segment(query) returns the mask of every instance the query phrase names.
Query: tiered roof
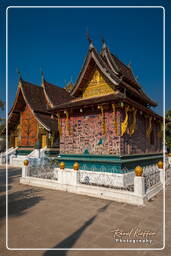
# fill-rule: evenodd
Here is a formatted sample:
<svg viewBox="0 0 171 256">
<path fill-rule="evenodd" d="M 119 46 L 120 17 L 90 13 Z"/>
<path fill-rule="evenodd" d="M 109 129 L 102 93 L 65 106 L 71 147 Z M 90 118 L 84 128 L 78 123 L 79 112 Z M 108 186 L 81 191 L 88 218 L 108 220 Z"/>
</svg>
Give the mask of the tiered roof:
<svg viewBox="0 0 171 256">
<path fill-rule="evenodd" d="M 126 65 L 110 52 L 109 48 L 108 48 L 104 42 L 101 53 L 98 53 L 91 41 L 87 55 L 82 68 L 71 94 L 74 98 L 70 100 L 56 106 L 52 107 L 52 111 L 59 111 L 63 109 L 79 107 L 83 106 L 87 106 L 93 104 L 119 100 L 127 101 L 135 105 L 140 109 L 153 113 L 149 108 L 151 106 L 155 107 L 157 104 L 145 94 L 138 82 L 136 80 L 130 67 Z M 113 89 L 117 89 L 117 94 L 116 91 L 112 94 L 108 95 L 94 97 L 86 99 L 82 98 L 82 94 L 89 79 L 95 67 L 102 73 L 108 83 Z"/>
<path fill-rule="evenodd" d="M 53 131 L 56 130 L 57 125 L 57 121 L 56 120 L 51 118 L 51 113 L 49 112 L 49 108 L 53 106 L 57 105 L 68 100 L 72 98 L 68 92 L 64 89 L 49 83 L 47 81 L 43 80 L 42 85 L 41 87 L 26 81 L 25 81 L 21 78 L 20 78 L 17 92 L 15 100 L 13 106 L 10 111 L 9 114 L 8 125 L 9 129 L 14 128 L 19 121 L 20 115 L 20 114 L 25 108 L 26 104 L 28 104 L 30 108 L 30 109 L 37 120 L 45 129 L 49 131 Z"/>
</svg>

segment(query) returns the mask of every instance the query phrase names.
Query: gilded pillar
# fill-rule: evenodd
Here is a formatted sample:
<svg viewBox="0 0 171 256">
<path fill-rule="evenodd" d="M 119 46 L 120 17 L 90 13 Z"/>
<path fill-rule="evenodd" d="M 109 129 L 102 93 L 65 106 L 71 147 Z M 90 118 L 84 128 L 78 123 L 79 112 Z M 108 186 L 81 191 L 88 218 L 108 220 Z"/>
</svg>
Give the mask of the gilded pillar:
<svg viewBox="0 0 171 256">
<path fill-rule="evenodd" d="M 60 137 L 62 134 L 61 120 L 60 115 L 61 114 L 57 113 L 58 125 L 58 129 Z"/>
</svg>

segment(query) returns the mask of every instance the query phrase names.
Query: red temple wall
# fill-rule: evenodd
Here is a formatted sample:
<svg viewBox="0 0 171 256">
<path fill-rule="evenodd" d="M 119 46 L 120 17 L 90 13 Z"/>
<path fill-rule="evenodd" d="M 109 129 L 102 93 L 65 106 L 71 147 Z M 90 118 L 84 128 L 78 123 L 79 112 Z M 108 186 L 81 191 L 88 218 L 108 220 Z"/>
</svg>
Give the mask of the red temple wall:
<svg viewBox="0 0 171 256">
<path fill-rule="evenodd" d="M 37 121 L 31 111 L 28 105 L 27 104 L 25 109 L 21 114 L 20 124 L 21 134 L 21 141 L 20 146 L 34 146 L 37 140 Z"/>
<path fill-rule="evenodd" d="M 102 135 L 102 124 L 101 113 L 97 112 L 86 114 L 81 113 L 73 115 L 69 118 L 70 130 L 70 135 L 67 129 L 66 121 L 66 117 L 61 118 L 62 134 L 60 141 L 60 154 L 83 154 L 86 149 L 92 154 L 100 154 L 104 155 L 113 154 L 119 155 L 134 154 L 153 153 L 162 151 L 162 141 L 157 136 L 158 131 L 158 127 L 154 121 L 153 124 L 153 145 L 150 141 L 150 138 L 146 138 L 146 132 L 148 125 L 148 119 L 138 113 L 137 114 L 137 120 L 135 132 L 132 136 L 129 133 L 129 128 L 132 121 L 132 117 L 130 113 L 129 120 L 127 129 L 126 133 L 122 136 L 116 136 L 116 132 L 114 126 L 113 113 L 109 111 L 105 113 L 106 135 Z M 121 122 L 124 118 L 124 114 L 122 110 L 121 111 L 117 111 L 118 135 L 122 134 L 121 133 Z"/>
<path fill-rule="evenodd" d="M 113 113 L 111 112 L 105 112 L 106 135 L 103 135 L 102 122 L 102 116 L 100 112 L 94 113 L 95 112 L 87 114 L 80 114 L 73 116 L 71 116 L 69 120 L 71 133 L 69 135 L 66 125 L 66 118 L 61 118 L 62 128 L 62 135 L 60 141 L 60 153 L 71 154 L 83 154 L 86 149 L 92 154 L 100 154 L 104 155 L 109 154 L 120 154 L 120 137 L 116 135 L 114 126 Z M 118 124 L 120 118 L 119 111 L 117 113 Z M 118 125 L 118 133 L 120 128 Z"/>
<path fill-rule="evenodd" d="M 129 134 L 129 127 L 131 123 L 132 119 L 130 117 L 129 120 L 127 131 L 121 138 L 121 153 L 122 155 L 129 154 L 137 154 L 150 153 L 161 152 L 162 150 L 162 139 L 158 137 L 157 133 L 158 135 L 159 128 L 155 121 L 152 122 L 152 124 L 153 140 L 151 142 L 151 136 L 147 137 L 146 135 L 146 131 L 149 123 L 149 119 L 144 117 L 142 113 L 142 116 L 138 111 L 137 116 L 136 128 L 134 133 L 131 137 Z M 124 115 L 122 112 L 122 116 L 121 120 L 123 121 Z"/>
</svg>

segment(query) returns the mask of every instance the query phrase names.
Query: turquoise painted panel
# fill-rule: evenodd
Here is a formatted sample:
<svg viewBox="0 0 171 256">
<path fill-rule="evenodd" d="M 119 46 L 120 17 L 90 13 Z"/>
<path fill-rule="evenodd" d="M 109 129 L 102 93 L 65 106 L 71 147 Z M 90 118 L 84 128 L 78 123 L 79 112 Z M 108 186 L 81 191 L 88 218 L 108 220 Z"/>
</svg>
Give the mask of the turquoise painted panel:
<svg viewBox="0 0 171 256">
<path fill-rule="evenodd" d="M 61 155 L 57 158 L 60 163 L 61 161 L 65 162 L 66 169 L 67 168 L 73 168 L 73 164 L 77 161 L 80 165 L 80 169 L 90 171 L 108 172 L 113 173 L 123 173 L 133 171 L 137 165 L 145 166 L 153 164 L 155 164 L 160 160 L 162 160 L 162 154 L 149 154 L 129 156 L 124 156 L 124 157 L 112 155 L 105 155 L 107 156 L 101 155 L 83 155 L 67 154 L 65 155 Z"/>
</svg>

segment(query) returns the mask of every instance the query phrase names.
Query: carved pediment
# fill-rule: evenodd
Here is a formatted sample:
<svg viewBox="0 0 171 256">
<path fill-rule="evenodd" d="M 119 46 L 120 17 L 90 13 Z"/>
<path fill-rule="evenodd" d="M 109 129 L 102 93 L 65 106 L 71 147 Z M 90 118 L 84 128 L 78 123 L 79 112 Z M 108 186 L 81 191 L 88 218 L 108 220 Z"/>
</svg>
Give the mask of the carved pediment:
<svg viewBox="0 0 171 256">
<path fill-rule="evenodd" d="M 101 74 L 98 69 L 96 69 L 93 74 L 91 78 L 86 85 L 82 95 L 83 98 L 87 98 L 99 96 L 110 94 L 114 93 L 115 91 L 105 80 Z"/>
</svg>

